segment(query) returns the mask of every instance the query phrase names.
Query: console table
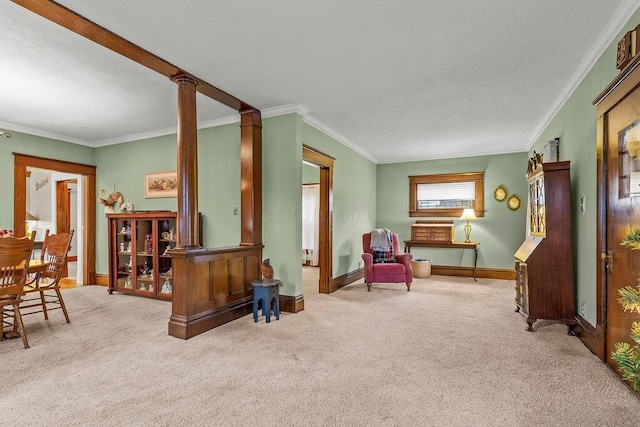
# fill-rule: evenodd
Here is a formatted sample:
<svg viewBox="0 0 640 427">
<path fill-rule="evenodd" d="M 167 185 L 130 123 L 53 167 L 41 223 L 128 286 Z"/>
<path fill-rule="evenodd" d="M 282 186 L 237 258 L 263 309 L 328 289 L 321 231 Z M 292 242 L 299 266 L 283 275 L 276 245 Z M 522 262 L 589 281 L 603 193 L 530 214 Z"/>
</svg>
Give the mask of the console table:
<svg viewBox="0 0 640 427">
<path fill-rule="evenodd" d="M 433 240 L 429 241 L 405 240 L 405 253 L 410 253 L 411 247 L 443 248 L 458 249 L 473 249 L 474 253 L 473 275 L 474 281 L 477 281 L 477 276 L 476 272 L 477 264 L 477 257 L 478 255 L 477 246 L 481 243 L 477 242 L 472 242 L 468 243 L 460 242 L 438 241 Z"/>
</svg>

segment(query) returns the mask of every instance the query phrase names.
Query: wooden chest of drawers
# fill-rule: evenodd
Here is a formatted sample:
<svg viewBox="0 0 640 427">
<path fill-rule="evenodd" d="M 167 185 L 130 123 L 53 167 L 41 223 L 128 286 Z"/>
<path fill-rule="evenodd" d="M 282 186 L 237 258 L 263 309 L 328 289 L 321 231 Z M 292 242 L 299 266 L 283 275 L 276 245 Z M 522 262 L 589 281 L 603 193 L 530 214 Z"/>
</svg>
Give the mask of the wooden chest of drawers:
<svg viewBox="0 0 640 427">
<path fill-rule="evenodd" d="M 453 242 L 454 238 L 454 226 L 453 221 L 443 221 L 419 220 L 411 226 L 411 241 L 430 241 L 449 242 Z"/>
</svg>

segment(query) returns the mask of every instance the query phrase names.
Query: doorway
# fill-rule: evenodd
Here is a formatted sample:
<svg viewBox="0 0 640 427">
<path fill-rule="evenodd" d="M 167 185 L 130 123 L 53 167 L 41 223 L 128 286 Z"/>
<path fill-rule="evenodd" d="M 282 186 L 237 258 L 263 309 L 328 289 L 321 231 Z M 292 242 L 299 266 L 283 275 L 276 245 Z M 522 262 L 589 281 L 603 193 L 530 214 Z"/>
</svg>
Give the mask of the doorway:
<svg viewBox="0 0 640 427">
<path fill-rule="evenodd" d="M 82 266 L 82 260 L 85 255 L 79 249 L 78 241 L 83 238 L 76 233 L 83 227 L 82 196 L 82 180 L 81 176 L 61 173 L 53 173 L 51 176 L 52 183 L 55 183 L 55 200 L 53 203 L 55 206 L 55 233 L 73 232 L 71 243 L 67 259 L 67 263 L 63 272 L 64 277 L 72 278 L 75 282 L 82 283 L 82 267 L 78 268 L 78 265 Z"/>
<path fill-rule="evenodd" d="M 333 175 L 333 168 L 334 158 L 303 144 L 303 162 L 319 167 L 319 201 L 318 224 L 319 247 L 318 250 L 318 288 L 320 293 L 329 293 L 335 290 L 335 286 L 332 286 L 332 223 Z"/>
<path fill-rule="evenodd" d="M 96 221 L 96 195 L 95 191 L 96 183 L 96 170 L 95 166 L 33 156 L 13 152 L 14 158 L 14 229 L 18 237 L 24 236 L 27 207 L 27 183 L 28 169 L 38 169 L 55 171 L 51 179 L 63 181 L 76 179 L 78 184 L 77 195 L 77 202 L 79 206 L 77 212 L 81 212 L 81 216 L 78 220 L 79 226 L 74 235 L 76 239 L 77 255 L 82 257 L 78 260 L 77 277 L 78 284 L 95 284 L 95 243 Z M 52 184 L 52 188 L 56 191 L 56 184 Z M 57 212 L 57 205 L 51 208 Z"/>
<path fill-rule="evenodd" d="M 315 294 L 319 292 L 319 277 L 318 273 L 319 259 L 319 167 L 315 165 L 303 161 L 302 174 L 302 263 L 303 267 L 302 274 L 303 295 Z"/>
</svg>

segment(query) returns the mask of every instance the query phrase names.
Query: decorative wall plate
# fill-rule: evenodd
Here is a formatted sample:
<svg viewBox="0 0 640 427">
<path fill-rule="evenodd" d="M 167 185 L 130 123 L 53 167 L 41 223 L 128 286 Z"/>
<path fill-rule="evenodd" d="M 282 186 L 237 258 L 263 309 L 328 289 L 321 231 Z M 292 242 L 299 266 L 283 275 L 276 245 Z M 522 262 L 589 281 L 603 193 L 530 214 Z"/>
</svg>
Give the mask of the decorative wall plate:
<svg viewBox="0 0 640 427">
<path fill-rule="evenodd" d="M 494 191 L 494 199 L 500 202 L 504 201 L 507 197 L 508 193 L 507 189 L 502 185 L 499 185 Z"/>
<path fill-rule="evenodd" d="M 513 211 L 517 211 L 521 206 L 521 199 L 515 193 L 508 198 L 507 203 L 508 208 Z"/>
</svg>

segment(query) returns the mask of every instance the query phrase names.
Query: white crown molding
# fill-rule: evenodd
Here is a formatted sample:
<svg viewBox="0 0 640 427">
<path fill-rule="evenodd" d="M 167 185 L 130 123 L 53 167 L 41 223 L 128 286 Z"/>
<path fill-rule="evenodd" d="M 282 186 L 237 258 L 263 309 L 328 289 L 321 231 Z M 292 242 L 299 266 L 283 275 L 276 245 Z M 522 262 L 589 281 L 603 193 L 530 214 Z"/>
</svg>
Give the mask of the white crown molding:
<svg viewBox="0 0 640 427">
<path fill-rule="evenodd" d="M 158 130 L 127 135 L 120 137 L 98 141 L 94 143 L 94 147 L 100 147 L 112 145 L 163 136 L 177 134 L 177 126 Z M 261 115 L 263 118 L 272 117 L 288 114 L 297 113 L 303 115 L 308 114 L 308 109 L 300 104 L 290 104 L 261 110 Z M 236 114 L 220 118 L 203 121 L 198 123 L 197 128 L 204 129 L 239 123 L 240 121 L 240 114 Z"/>
<path fill-rule="evenodd" d="M 263 109 L 261 113 L 262 118 L 267 118 L 296 113 L 303 117 L 305 122 L 323 132 L 364 157 L 377 164 L 379 160 L 352 142 L 344 136 L 310 115 L 310 110 L 302 104 L 289 104 L 281 106 Z M 163 129 L 154 131 L 138 133 L 110 139 L 98 141 L 90 146 L 100 147 L 156 137 L 174 134 L 178 131 L 176 127 Z M 232 124 L 240 122 L 240 115 L 239 114 L 216 119 L 205 121 L 198 123 L 198 129 L 203 129 Z"/>
<path fill-rule="evenodd" d="M 289 114 L 296 113 L 304 117 L 309 115 L 309 109 L 304 106 L 305 105 L 295 103 L 297 104 L 291 104 L 275 107 L 265 109 L 260 111 L 263 118 L 273 117 L 283 115 Z"/>
<path fill-rule="evenodd" d="M 371 161 L 376 164 L 378 164 L 379 160 L 370 154 L 341 134 L 323 123 L 309 114 L 303 116 L 303 121 L 335 139 L 339 142 L 348 147 L 357 153 Z"/>
<path fill-rule="evenodd" d="M 136 133 L 114 138 L 97 141 L 94 142 L 94 146 L 95 148 L 135 141 L 147 139 L 157 137 L 169 135 L 177 133 L 177 127 L 168 128 L 145 132 Z"/>
<path fill-rule="evenodd" d="M 0 121 L 0 127 L 5 128 L 11 131 L 18 132 L 30 135 L 67 142 L 79 145 L 93 147 L 93 144 L 89 141 L 84 140 L 64 135 L 23 126 L 12 123 Z"/>
<path fill-rule="evenodd" d="M 157 137 L 176 134 L 177 132 L 177 127 L 171 127 L 152 131 L 142 132 L 92 142 L 40 130 L 17 125 L 10 123 L 0 122 L 0 126 L 9 130 L 86 146 L 96 148 L 136 141 Z M 321 131 L 374 163 L 379 163 L 378 159 L 370 154 L 341 134 L 310 115 L 310 110 L 302 104 L 289 104 L 276 107 L 268 108 L 261 110 L 261 117 L 266 118 L 296 113 L 303 117 L 303 121 Z M 203 129 L 238 123 L 240 122 L 240 114 L 204 121 L 198 123 L 198 129 Z"/>
<path fill-rule="evenodd" d="M 640 6 L 640 1 L 636 0 L 624 0 L 618 8 L 602 31 L 589 51 L 545 115 L 536 127 L 534 132 L 528 143 L 528 151 L 532 148 L 536 141 L 541 135 L 578 86 L 593 67 L 604 52 L 615 39 L 620 31 L 624 26 L 632 15 Z"/>
<path fill-rule="evenodd" d="M 199 122 L 197 126 L 198 129 L 203 129 L 222 126 L 241 122 L 239 114 L 237 115 L 228 116 L 216 119 L 206 120 L 208 121 Z"/>
<path fill-rule="evenodd" d="M 396 158 L 386 158 L 377 163 L 382 164 L 386 164 L 405 163 L 432 160 L 437 160 L 457 158 L 475 157 L 482 156 L 487 156 L 503 154 L 525 153 L 528 151 L 520 148 L 513 148 L 511 149 L 497 149 L 488 151 L 466 152 L 460 152 L 440 153 L 431 155 L 423 156 L 400 157 Z"/>
</svg>

